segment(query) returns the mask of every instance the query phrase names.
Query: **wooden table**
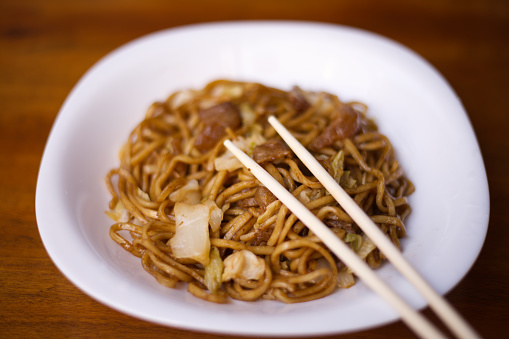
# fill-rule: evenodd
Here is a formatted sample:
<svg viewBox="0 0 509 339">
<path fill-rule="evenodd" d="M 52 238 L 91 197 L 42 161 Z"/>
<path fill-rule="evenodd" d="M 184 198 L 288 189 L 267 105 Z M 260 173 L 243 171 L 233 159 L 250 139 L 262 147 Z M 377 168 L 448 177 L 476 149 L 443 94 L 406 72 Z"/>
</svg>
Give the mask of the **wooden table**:
<svg viewBox="0 0 509 339">
<path fill-rule="evenodd" d="M 135 38 L 160 29 L 207 21 L 259 19 L 284 19 L 320 21 L 354 26 L 379 33 L 407 45 L 432 63 L 448 80 L 463 102 L 476 132 L 483 154 L 490 184 L 491 215 L 488 235 L 480 257 L 466 277 L 446 297 L 485 338 L 509 333 L 509 245 L 509 177 L 507 173 L 509 166 L 509 111 L 507 101 L 509 94 L 509 2 L 504 0 L 350 1 L 303 0 L 291 1 L 264 0 L 247 2 L 221 1 L 105 0 L 101 1 L 27 0 L 1 0 L 0 5 L 0 240 L 0 337 L 117 337 L 218 338 L 214 335 L 201 334 L 159 326 L 132 318 L 106 307 L 82 293 L 59 272 L 47 255 L 38 233 L 34 204 L 38 168 L 49 131 L 63 101 L 83 73 L 106 53 Z M 353 334 L 344 337 L 402 338 L 413 337 L 412 332 L 400 321 L 387 326 Z M 423 312 L 435 320 L 428 309 Z"/>
</svg>

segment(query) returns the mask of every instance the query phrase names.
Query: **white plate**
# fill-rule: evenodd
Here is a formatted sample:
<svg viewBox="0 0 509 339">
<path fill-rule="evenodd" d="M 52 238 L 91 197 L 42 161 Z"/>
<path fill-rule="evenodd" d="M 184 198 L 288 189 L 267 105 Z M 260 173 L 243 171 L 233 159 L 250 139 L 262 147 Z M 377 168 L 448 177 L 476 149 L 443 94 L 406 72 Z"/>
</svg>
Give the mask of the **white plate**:
<svg viewBox="0 0 509 339">
<path fill-rule="evenodd" d="M 360 30 L 334 25 L 294 22 L 233 22 L 198 25 L 162 31 L 138 39 L 110 53 L 88 71 L 72 91 L 61 109 L 50 135 L 41 164 L 37 187 L 36 204 L 37 219 L 42 240 L 51 258 L 68 279 L 91 297 L 117 310 L 151 322 L 186 329 L 216 333 L 264 336 L 297 336 L 341 333 L 374 327 L 397 320 L 398 316 L 389 306 L 362 283 L 319 300 L 295 305 L 288 305 L 275 301 L 237 302 L 221 305 L 201 301 L 187 293 L 184 286 L 177 290 L 164 288 L 143 270 L 139 261 L 110 240 L 108 233 L 111 222 L 104 214 L 109 197 L 103 181 L 107 171 L 117 165 L 117 152 L 131 130 L 143 117 L 146 109 L 153 101 L 162 100 L 177 89 L 202 87 L 211 80 L 225 78 L 258 82 L 288 90 L 295 84 L 307 90 L 323 90 L 335 93 L 343 100 L 357 100 L 368 104 L 370 114 L 392 141 L 403 166 L 417 189 L 411 200 L 414 211 L 407 223 L 408 237 L 403 241 L 404 255 L 441 294 L 445 293 L 454 287 L 472 266 L 483 244 L 488 225 L 489 203 L 487 180 L 478 144 L 464 109 L 453 91 L 437 71 L 416 54 L 391 40 Z M 424 308 L 425 302 L 388 263 L 376 272 L 398 291 L 415 308 Z"/>
</svg>

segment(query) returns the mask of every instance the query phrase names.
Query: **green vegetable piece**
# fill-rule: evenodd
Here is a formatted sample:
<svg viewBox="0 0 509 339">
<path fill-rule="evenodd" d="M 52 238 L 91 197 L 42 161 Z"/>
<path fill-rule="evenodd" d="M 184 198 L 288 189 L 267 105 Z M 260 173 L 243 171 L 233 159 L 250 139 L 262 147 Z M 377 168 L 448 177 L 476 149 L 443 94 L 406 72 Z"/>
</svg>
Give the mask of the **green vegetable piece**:
<svg viewBox="0 0 509 339">
<path fill-rule="evenodd" d="M 361 235 L 348 233 L 345 238 L 345 242 L 350 244 L 351 248 L 355 251 L 357 252 L 361 246 L 362 244 L 362 237 Z"/>
<path fill-rule="evenodd" d="M 350 171 L 344 171 L 342 176 L 341 177 L 339 182 L 341 187 L 347 188 L 351 188 L 355 186 L 356 182 L 356 180 L 351 177 L 350 176 Z"/>
<path fill-rule="evenodd" d="M 333 168 L 334 179 L 339 183 L 343 174 L 344 160 L 344 154 L 343 150 L 340 150 L 332 160 L 331 162 L 332 170 Z"/>
<path fill-rule="evenodd" d="M 205 283 L 209 291 L 213 294 L 217 294 L 221 286 L 222 282 L 223 262 L 220 256 L 218 248 L 212 245 L 210 253 L 210 261 L 208 265 L 206 265 L 204 277 Z"/>
</svg>

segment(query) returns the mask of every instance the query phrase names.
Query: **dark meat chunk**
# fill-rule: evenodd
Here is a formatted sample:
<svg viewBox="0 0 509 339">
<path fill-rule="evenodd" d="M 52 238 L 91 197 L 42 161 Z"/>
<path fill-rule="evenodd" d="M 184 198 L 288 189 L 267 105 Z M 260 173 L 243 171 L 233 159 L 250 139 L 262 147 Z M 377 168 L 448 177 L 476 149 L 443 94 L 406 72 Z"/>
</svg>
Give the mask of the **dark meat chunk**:
<svg viewBox="0 0 509 339">
<path fill-rule="evenodd" d="M 259 246 L 265 244 L 269 239 L 272 234 L 272 229 L 270 228 L 268 229 L 261 229 L 257 230 L 255 234 L 255 238 L 251 244 L 253 246 Z"/>
<path fill-rule="evenodd" d="M 338 220 L 326 219 L 325 222 L 328 225 L 334 228 L 338 228 L 342 229 L 346 231 L 346 233 L 350 233 L 354 234 L 356 233 L 354 228 L 352 227 L 352 223 L 344 221 Z"/>
<path fill-rule="evenodd" d="M 211 121 L 205 124 L 204 124 L 203 128 L 200 132 L 195 140 L 195 146 L 201 153 L 208 151 L 214 147 L 221 138 L 225 135 L 226 126 L 215 121 Z"/>
<path fill-rule="evenodd" d="M 266 162 L 273 161 L 287 157 L 292 157 L 292 152 L 290 148 L 282 141 L 276 139 L 274 140 L 270 140 L 260 145 L 256 146 L 253 150 L 253 159 L 258 163 L 262 163 Z"/>
<path fill-rule="evenodd" d="M 360 128 L 360 123 L 358 114 L 348 105 L 343 105 L 338 112 L 338 116 L 332 121 L 330 125 L 323 130 L 323 132 L 310 142 L 309 147 L 314 150 L 318 150 L 324 147 L 331 146 L 335 141 L 344 140 L 345 138 L 349 138 L 356 134 Z"/>
<path fill-rule="evenodd" d="M 258 206 L 258 203 L 255 198 L 251 197 L 252 198 L 248 198 L 241 200 L 240 200 L 235 203 L 235 207 L 241 208 L 245 208 L 254 207 Z"/>
<path fill-rule="evenodd" d="M 200 118 L 203 122 L 209 122 L 216 121 L 225 125 L 232 128 L 238 128 L 241 124 L 241 118 L 239 110 L 237 106 L 230 102 L 224 102 L 202 110 L 198 113 Z"/>
<path fill-rule="evenodd" d="M 200 111 L 199 116 L 203 126 L 196 138 L 195 142 L 195 146 L 199 151 L 204 152 L 213 148 L 217 143 L 226 133 L 226 128 L 230 128 L 234 130 L 240 127 L 242 123 L 239 109 L 233 104 L 229 102 L 225 102 Z"/>
<path fill-rule="evenodd" d="M 288 94 L 289 101 L 297 112 L 303 112 L 307 110 L 311 105 L 310 104 L 305 97 L 303 91 L 298 87 L 293 87 L 291 91 Z"/>
<path fill-rule="evenodd" d="M 277 198 L 269 189 L 264 186 L 259 186 L 256 191 L 254 197 L 255 200 L 260 207 L 264 209 L 273 202 L 277 200 Z"/>
</svg>

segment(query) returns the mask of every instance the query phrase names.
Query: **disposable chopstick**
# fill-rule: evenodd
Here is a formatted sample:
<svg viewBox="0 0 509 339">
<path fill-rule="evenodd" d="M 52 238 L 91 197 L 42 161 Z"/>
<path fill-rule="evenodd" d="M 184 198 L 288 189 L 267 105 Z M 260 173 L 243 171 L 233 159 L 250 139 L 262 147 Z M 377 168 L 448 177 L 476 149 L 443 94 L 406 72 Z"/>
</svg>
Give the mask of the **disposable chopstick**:
<svg viewBox="0 0 509 339">
<path fill-rule="evenodd" d="M 428 301 L 429 305 L 454 334 L 460 338 L 481 338 L 476 332 L 444 298 L 440 296 L 410 264 L 388 238 L 376 225 L 370 218 L 329 174 L 296 138 L 272 115 L 268 120 L 277 132 L 294 152 L 297 156 L 336 200 L 385 256 L 408 280 L 423 296 Z"/>
<path fill-rule="evenodd" d="M 359 277 L 373 290 L 381 296 L 397 310 L 405 323 L 417 334 L 423 338 L 446 338 L 439 330 L 418 312 L 411 307 L 392 290 L 384 281 L 380 279 L 368 265 L 340 239 L 320 220 L 275 179 L 251 158 L 229 140 L 225 140 L 224 144 L 255 177 L 265 186 L 291 211 L 339 258 Z"/>
</svg>

